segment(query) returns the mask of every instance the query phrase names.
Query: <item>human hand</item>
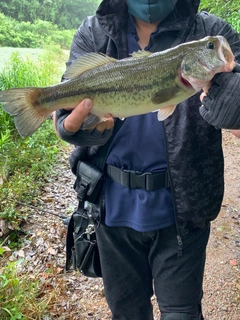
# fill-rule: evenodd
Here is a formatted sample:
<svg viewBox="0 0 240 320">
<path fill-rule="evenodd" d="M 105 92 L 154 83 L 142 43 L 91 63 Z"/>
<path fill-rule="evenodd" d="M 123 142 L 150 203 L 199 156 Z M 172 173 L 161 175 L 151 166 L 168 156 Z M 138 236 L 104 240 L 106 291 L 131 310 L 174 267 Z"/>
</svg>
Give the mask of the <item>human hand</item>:
<svg viewBox="0 0 240 320">
<path fill-rule="evenodd" d="M 200 101 L 203 102 L 203 98 L 207 96 L 208 91 L 212 84 L 212 82 L 208 82 L 210 83 L 202 89 L 203 91 L 200 96 Z"/>
<path fill-rule="evenodd" d="M 218 128 L 233 129 L 240 129 L 240 100 L 239 96 L 240 84 L 240 66 L 238 63 L 236 67 L 232 72 L 226 73 L 222 73 L 218 74 L 212 79 L 212 83 L 203 89 L 204 90 L 200 97 L 202 104 L 199 111 L 203 118 L 210 124 Z"/>
<path fill-rule="evenodd" d="M 80 102 L 76 108 L 72 109 L 71 113 L 67 116 L 64 122 L 64 127 L 67 131 L 72 132 L 77 132 L 81 127 L 85 119 L 89 114 L 93 105 L 93 104 L 92 100 L 87 98 Z M 96 129 L 101 132 L 105 130 L 106 129 L 111 129 L 114 125 L 114 120 L 113 118 L 109 118 L 104 121 L 99 123 L 96 125 Z"/>
</svg>

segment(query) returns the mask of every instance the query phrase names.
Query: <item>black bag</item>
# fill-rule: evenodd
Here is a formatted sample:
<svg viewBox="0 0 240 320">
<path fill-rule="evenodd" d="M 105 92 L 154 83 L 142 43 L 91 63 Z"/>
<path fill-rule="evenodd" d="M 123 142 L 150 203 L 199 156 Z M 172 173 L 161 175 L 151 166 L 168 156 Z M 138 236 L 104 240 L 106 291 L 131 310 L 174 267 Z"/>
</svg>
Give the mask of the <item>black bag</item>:
<svg viewBox="0 0 240 320">
<path fill-rule="evenodd" d="M 77 166 L 77 170 L 76 175 L 77 177 L 74 186 L 75 191 L 77 192 L 77 197 L 79 201 L 87 201 L 91 203 L 96 203 L 98 200 L 99 193 L 102 186 L 103 178 L 103 172 L 98 169 L 97 167 L 92 164 L 84 162 L 80 160 L 79 159 Z"/>
<path fill-rule="evenodd" d="M 91 215 L 89 215 L 87 210 L 78 208 L 78 210 L 73 213 L 68 226 L 66 248 L 66 270 L 68 271 L 72 265 L 74 270 L 79 270 L 83 274 L 88 277 L 101 277 L 101 270 L 99 254 L 98 249 L 95 232 L 95 223 Z"/>
<path fill-rule="evenodd" d="M 96 239 L 95 228 L 97 223 L 100 223 L 102 208 L 102 200 L 100 195 L 103 184 L 103 173 L 107 155 L 107 152 L 113 138 L 123 123 L 120 119 L 116 119 L 113 133 L 111 137 L 104 146 L 101 147 L 94 159 L 94 164 L 82 161 L 82 159 L 86 160 L 86 149 L 84 148 L 83 152 L 80 152 L 82 158 L 77 161 L 76 156 L 74 159 L 74 175 L 76 172 L 76 180 L 74 185 L 74 189 L 77 193 L 77 197 L 79 201 L 78 209 L 73 213 L 68 226 L 66 245 L 66 271 L 68 271 L 72 265 L 74 270 L 78 270 L 87 277 L 101 277 L 101 268 L 98 247 Z"/>
<path fill-rule="evenodd" d="M 66 253 L 67 256 L 66 261 L 66 270 L 69 270 L 71 265 L 73 265 L 73 269 L 79 271 L 86 276 L 91 277 L 101 277 L 101 270 L 99 254 L 95 232 L 95 225 L 99 217 L 94 217 L 99 210 L 97 210 L 100 190 L 102 186 L 103 174 L 100 170 L 93 165 L 79 160 L 77 165 L 76 180 L 74 186 L 79 202 L 78 210 L 72 214 L 68 228 L 67 236 Z M 93 219 L 92 213 L 94 215 Z"/>
</svg>

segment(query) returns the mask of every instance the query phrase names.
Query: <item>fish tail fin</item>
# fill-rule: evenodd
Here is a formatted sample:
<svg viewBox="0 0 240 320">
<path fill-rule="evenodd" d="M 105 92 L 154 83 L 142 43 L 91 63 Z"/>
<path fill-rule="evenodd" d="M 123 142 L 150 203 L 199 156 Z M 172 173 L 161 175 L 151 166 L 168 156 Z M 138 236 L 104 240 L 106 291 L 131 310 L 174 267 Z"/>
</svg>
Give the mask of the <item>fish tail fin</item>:
<svg viewBox="0 0 240 320">
<path fill-rule="evenodd" d="M 32 87 L 27 88 L 20 88 L 5 90 L 0 92 L 0 102 L 4 111 L 13 116 L 16 128 L 21 137 L 25 138 L 33 134 L 42 124 L 49 116 L 52 113 L 43 109 L 37 101 L 39 94 L 40 88 Z"/>
</svg>

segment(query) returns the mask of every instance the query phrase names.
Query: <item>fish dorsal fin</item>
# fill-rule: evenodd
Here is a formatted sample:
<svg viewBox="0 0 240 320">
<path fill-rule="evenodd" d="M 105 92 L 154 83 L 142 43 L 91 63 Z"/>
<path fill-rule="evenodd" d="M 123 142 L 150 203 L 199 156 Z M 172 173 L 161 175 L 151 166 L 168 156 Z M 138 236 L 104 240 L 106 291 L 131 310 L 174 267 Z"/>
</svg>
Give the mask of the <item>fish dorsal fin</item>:
<svg viewBox="0 0 240 320">
<path fill-rule="evenodd" d="M 103 54 L 93 53 L 89 53 L 74 61 L 72 65 L 67 69 L 64 75 L 64 77 L 71 79 L 76 77 L 87 71 L 109 63 L 112 62 L 116 62 L 117 60 L 113 58 L 107 56 Z"/>
<path fill-rule="evenodd" d="M 152 52 L 144 50 L 140 50 L 136 52 L 134 52 L 130 55 L 134 58 L 142 58 L 147 57 L 153 54 L 152 53 Z"/>
</svg>

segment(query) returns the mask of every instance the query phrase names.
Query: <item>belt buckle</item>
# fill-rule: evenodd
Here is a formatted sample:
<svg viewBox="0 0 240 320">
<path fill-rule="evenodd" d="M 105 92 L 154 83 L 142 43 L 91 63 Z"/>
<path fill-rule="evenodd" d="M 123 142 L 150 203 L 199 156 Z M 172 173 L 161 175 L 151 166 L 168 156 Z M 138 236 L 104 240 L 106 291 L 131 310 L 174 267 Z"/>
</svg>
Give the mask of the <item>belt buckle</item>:
<svg viewBox="0 0 240 320">
<path fill-rule="evenodd" d="M 145 189 L 149 191 L 152 191 L 153 190 L 152 183 L 153 185 L 152 181 L 153 173 L 151 172 L 146 172 L 145 175 Z"/>
<path fill-rule="evenodd" d="M 143 173 L 140 171 L 129 170 L 125 169 L 124 172 L 128 174 L 129 189 L 130 188 L 134 189 L 138 188 L 142 188 L 145 189 L 146 187 L 146 173 Z"/>
</svg>

